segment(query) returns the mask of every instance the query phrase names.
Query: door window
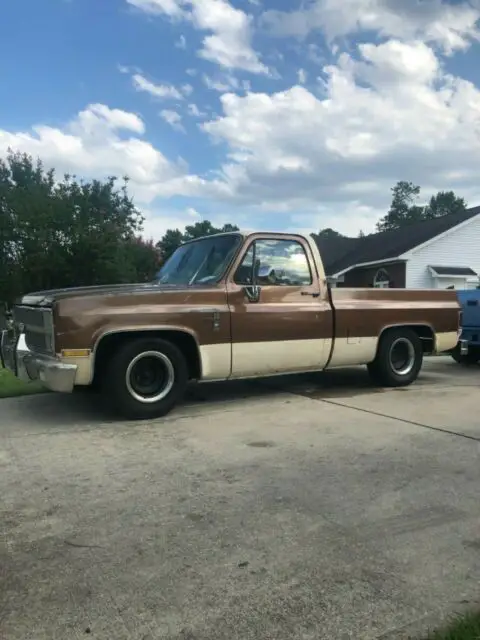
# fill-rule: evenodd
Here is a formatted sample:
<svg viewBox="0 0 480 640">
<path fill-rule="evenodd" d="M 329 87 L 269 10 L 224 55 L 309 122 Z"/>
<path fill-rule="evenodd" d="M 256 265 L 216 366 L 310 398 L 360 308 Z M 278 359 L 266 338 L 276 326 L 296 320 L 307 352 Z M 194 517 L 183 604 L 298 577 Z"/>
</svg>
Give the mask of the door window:
<svg viewBox="0 0 480 640">
<path fill-rule="evenodd" d="M 252 243 L 235 273 L 234 280 L 235 284 L 248 285 L 252 284 L 252 277 L 255 272 L 255 283 L 260 285 L 289 286 L 306 286 L 312 284 L 312 276 L 308 259 L 303 246 L 299 242 L 288 239 L 259 239 Z M 255 270 L 253 270 L 253 260 L 255 256 Z"/>
</svg>

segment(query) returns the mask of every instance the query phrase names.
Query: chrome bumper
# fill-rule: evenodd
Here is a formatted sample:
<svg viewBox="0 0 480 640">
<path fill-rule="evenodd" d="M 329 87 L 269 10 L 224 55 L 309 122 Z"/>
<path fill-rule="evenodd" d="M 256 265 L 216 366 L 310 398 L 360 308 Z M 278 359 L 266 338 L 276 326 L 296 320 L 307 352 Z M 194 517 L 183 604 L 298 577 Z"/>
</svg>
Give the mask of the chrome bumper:
<svg viewBox="0 0 480 640">
<path fill-rule="evenodd" d="M 1 334 L 0 357 L 2 366 L 10 371 L 18 378 L 26 382 L 39 381 L 47 388 L 53 391 L 67 393 L 72 392 L 74 387 L 77 369 L 77 365 L 64 363 L 56 358 L 31 352 L 26 343 L 24 333 L 16 337 L 12 330 L 3 330 Z"/>
<path fill-rule="evenodd" d="M 460 350 L 460 354 L 463 355 L 467 355 L 469 350 L 468 343 L 469 345 L 468 340 L 459 340 Z"/>
</svg>

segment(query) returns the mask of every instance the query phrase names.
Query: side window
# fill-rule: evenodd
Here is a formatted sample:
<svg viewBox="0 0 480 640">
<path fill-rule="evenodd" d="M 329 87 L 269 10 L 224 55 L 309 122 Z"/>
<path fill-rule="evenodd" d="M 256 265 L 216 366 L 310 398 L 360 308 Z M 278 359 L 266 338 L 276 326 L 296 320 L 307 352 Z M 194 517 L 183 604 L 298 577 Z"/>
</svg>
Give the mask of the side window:
<svg viewBox="0 0 480 640">
<path fill-rule="evenodd" d="M 255 279 L 257 284 L 264 285 L 289 286 L 305 286 L 312 283 L 312 277 L 307 256 L 303 247 L 299 242 L 293 240 L 267 239 L 256 240 L 251 246 L 250 246 L 236 272 L 234 278 L 235 283 L 245 285 L 252 284 L 252 261 L 255 252 Z"/>
</svg>

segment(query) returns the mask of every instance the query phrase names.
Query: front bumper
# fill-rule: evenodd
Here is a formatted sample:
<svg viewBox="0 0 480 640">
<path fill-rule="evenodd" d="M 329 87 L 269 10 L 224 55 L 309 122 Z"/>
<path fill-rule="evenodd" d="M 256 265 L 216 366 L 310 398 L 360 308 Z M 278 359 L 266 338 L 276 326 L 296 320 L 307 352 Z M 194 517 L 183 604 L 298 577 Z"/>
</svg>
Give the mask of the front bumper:
<svg viewBox="0 0 480 640">
<path fill-rule="evenodd" d="M 74 364 L 62 362 L 56 358 L 31 352 L 26 343 L 24 333 L 16 337 L 12 330 L 3 330 L 1 334 L 0 357 L 2 366 L 10 371 L 18 378 L 26 382 L 39 381 L 48 389 L 57 392 L 69 393 L 73 391 L 78 367 Z"/>
</svg>

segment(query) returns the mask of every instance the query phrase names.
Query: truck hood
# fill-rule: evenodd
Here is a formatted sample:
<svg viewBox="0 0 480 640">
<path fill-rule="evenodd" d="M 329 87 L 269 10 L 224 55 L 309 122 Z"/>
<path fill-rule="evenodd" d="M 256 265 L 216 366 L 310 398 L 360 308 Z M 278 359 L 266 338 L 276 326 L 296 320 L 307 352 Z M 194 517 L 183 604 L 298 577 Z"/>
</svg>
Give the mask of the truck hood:
<svg viewBox="0 0 480 640">
<path fill-rule="evenodd" d="M 79 287 L 47 290 L 29 293 L 16 300 L 16 304 L 46 307 L 52 306 L 56 301 L 67 299 L 96 296 L 108 296 L 150 293 L 173 292 L 189 291 L 195 288 L 182 285 L 168 285 L 152 283 L 136 283 L 134 284 L 104 285 Z"/>
</svg>

